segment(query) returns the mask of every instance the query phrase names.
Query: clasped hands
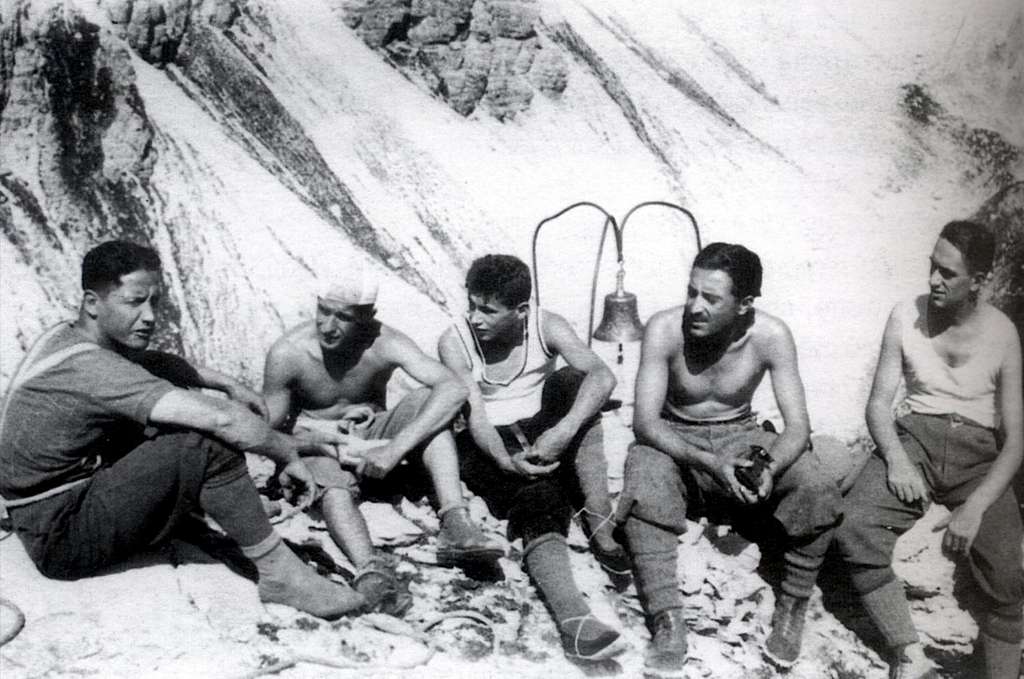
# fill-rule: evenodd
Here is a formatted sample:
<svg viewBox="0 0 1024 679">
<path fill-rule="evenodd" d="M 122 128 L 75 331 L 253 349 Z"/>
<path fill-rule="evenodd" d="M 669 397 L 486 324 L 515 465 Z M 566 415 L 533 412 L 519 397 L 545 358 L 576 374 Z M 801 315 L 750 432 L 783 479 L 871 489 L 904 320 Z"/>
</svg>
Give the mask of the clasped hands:
<svg viewBox="0 0 1024 679">
<path fill-rule="evenodd" d="M 716 457 L 715 466 L 710 470 L 714 479 L 730 497 L 741 503 L 751 505 L 763 501 L 769 497 L 773 489 L 774 482 L 770 468 L 766 467 L 762 472 L 759 483 L 756 490 L 749 489 L 736 477 L 736 469 L 754 466 L 754 462 L 749 456 L 750 446 L 744 443 L 738 443 L 727 447 Z"/>
</svg>

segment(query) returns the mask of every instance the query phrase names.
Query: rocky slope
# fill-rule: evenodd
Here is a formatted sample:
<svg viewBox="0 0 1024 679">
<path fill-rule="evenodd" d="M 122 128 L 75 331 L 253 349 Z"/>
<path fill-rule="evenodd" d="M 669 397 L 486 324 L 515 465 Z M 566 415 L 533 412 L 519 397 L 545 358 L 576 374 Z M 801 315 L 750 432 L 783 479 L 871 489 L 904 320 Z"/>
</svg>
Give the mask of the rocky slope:
<svg viewBox="0 0 1024 679">
<path fill-rule="evenodd" d="M 696 214 L 704 241 L 741 241 L 761 253 L 767 272 L 762 306 L 786 319 L 796 335 L 814 428 L 852 440 L 862 433 L 862 413 L 882 324 L 893 302 L 922 289 L 933 236 L 947 219 L 976 214 L 999 232 L 1001 265 L 992 290 L 996 300 L 1022 326 L 1021 212 L 1024 13 L 1016 0 L 986 0 L 966 10 L 957 2 L 915 0 L 864 11 L 854 5 L 807 5 L 788 13 L 771 3 L 645 2 L 522 0 L 69 0 L 7 0 L 0 13 L 0 389 L 40 329 L 70 314 L 77 304 L 80 255 L 100 238 L 127 237 L 152 244 L 162 254 L 168 291 L 161 344 L 258 384 L 264 350 L 285 327 L 310 314 L 315 284 L 354 260 L 365 262 L 383 276 L 381 314 L 428 347 L 462 302 L 461 274 L 473 256 L 501 249 L 527 257 L 533 226 L 577 200 L 594 200 L 618 218 L 642 199 L 681 202 Z M 0 546 L 0 591 L 17 594 L 31 621 L 24 634 L 0 654 L 0 674 L 31 676 L 97 672 L 106 676 L 235 676 L 303 651 L 363 662 L 385 659 L 390 644 L 413 658 L 422 651 L 353 621 L 333 630 L 255 605 L 254 589 L 219 565 L 165 555 L 98 579 L 60 585 L 41 581 L 12 539 Z M 435 676 L 571 673 L 540 604 L 510 560 L 503 583 L 478 586 L 451 571 L 422 566 L 429 539 L 417 533 L 403 550 L 418 599 L 414 621 L 463 606 L 487 613 L 496 631 L 454 621 L 441 626 L 445 649 L 426 666 Z M 754 651 L 770 612 L 771 594 L 748 553 L 723 557 L 716 528 L 683 545 L 695 636 L 692 676 L 771 676 Z M 694 246 L 689 223 L 671 210 L 637 211 L 626 230 L 627 288 L 639 294 L 641 317 L 678 300 Z M 948 568 L 925 525 L 906 544 L 900 566 L 915 592 L 915 617 L 949 676 L 957 676 L 973 628 L 950 597 Z M 578 209 L 547 226 L 539 243 L 543 300 L 582 328 L 601 215 Z M 878 658 L 837 619 L 843 604 L 815 602 L 806 658 L 791 676 L 884 677 Z M 612 593 L 586 554 L 578 552 L 573 565 L 601 614 L 620 621 L 634 648 L 620 666 L 634 675 L 645 639 L 634 598 Z M 633 345 L 618 370 L 626 402 L 637 355 Z M 609 452 L 621 460 L 630 434 L 619 422 Z M 298 522 L 292 537 L 325 542 L 317 525 Z M 602 291 L 612 286 L 612 246 L 608 244 L 599 278 Z M 767 384 L 756 404 L 770 418 L 775 410 Z M 405 512 L 429 530 L 429 513 L 407 506 Z M 321 668 L 299 667 L 288 676 L 320 676 Z"/>
</svg>

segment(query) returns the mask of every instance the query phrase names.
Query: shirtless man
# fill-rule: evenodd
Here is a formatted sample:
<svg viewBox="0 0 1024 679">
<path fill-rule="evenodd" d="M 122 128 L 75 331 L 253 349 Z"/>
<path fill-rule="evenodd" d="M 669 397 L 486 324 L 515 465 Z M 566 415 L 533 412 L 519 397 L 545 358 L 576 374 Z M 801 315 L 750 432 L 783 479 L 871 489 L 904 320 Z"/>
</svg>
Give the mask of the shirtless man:
<svg viewBox="0 0 1024 679">
<path fill-rule="evenodd" d="M 583 495 L 584 527 L 591 536 L 591 547 L 617 586 L 628 586 L 629 563 L 624 551 L 612 536 L 612 509 L 608 491 L 600 411 L 615 386 L 615 377 L 599 357 L 582 342 L 564 318 L 531 305 L 531 274 L 525 263 L 512 255 L 487 255 L 474 261 L 466 277 L 469 312 L 442 335 L 438 347 L 442 362 L 460 376 L 469 391 L 467 428 L 457 436 L 462 476 L 471 490 L 484 498 L 494 515 L 508 519 L 509 538 L 522 538 L 526 568 L 554 615 L 567 656 L 580 660 L 601 660 L 625 649 L 617 632 L 593 617 L 572 576 L 565 539 L 570 522 L 573 495 Z M 556 371 L 559 357 L 569 364 Z"/>
<path fill-rule="evenodd" d="M 301 438 L 338 443 L 338 457 L 305 457 L 320 490 L 318 501 L 330 535 L 358 570 L 356 587 L 367 599 L 396 614 L 402 606 L 394 600 L 395 579 L 392 570 L 375 555 L 364 518 L 357 508 L 360 487 L 382 479 L 393 481 L 392 471 L 404 461 L 423 467 L 429 476 L 441 521 L 437 551 L 438 563 L 449 565 L 496 562 L 504 550 L 488 540 L 471 520 L 462 495 L 455 444 L 447 425 L 466 400 L 466 391 L 456 376 L 435 360 L 424 354 L 405 334 L 376 320 L 376 282 L 352 269 L 318 296 L 315 320 L 293 328 L 272 345 L 265 362 L 263 390 L 272 426 L 293 431 Z M 384 410 L 387 382 L 398 367 L 426 386 L 408 394 L 390 410 Z M 339 426 L 352 435 L 386 442 L 371 448 L 347 445 L 347 437 L 322 433 L 325 420 L 336 433 Z"/>
<path fill-rule="evenodd" d="M 957 220 L 944 226 L 930 257 L 929 293 L 895 305 L 887 323 L 865 417 L 877 449 L 844 501 L 845 520 L 835 535 L 840 552 L 850 568 L 854 587 L 893 654 L 890 676 L 894 679 L 921 679 L 938 677 L 924 654 L 912 621 L 903 588 L 892 569 L 892 554 L 897 538 L 912 527 L 933 500 L 953 510 L 938 526 L 945 529 L 942 546 L 957 561 L 968 594 L 967 606 L 978 622 L 979 638 L 974 653 L 981 666 L 971 675 L 991 679 L 1018 679 L 1020 669 L 1024 575 L 1021 570 L 1021 521 L 1010 482 L 1022 462 L 1022 388 L 1020 339 L 1010 319 L 978 296 L 990 275 L 994 252 L 994 239 L 982 225 Z M 902 377 L 905 381 L 909 415 L 893 419 L 893 402 Z"/>
<path fill-rule="evenodd" d="M 793 339 L 784 321 L 754 308 L 754 298 L 759 295 L 762 275 L 759 257 L 740 245 L 713 243 L 700 252 L 693 263 L 685 304 L 654 314 L 645 331 L 636 388 L 634 430 L 637 440 L 627 456 L 624 489 L 617 509 L 633 559 L 638 592 L 653 637 L 645 658 L 645 671 L 656 676 L 681 676 L 686 658 L 686 632 L 677 575 L 677 535 L 685 532 L 687 511 L 710 510 L 730 516 L 736 527 L 758 532 L 756 537 L 784 545 L 784 574 L 764 652 L 773 662 L 784 667 L 794 664 L 799 652 L 806 606 L 837 520 L 840 497 L 837 486 L 808 447 L 809 425 Z M 761 429 L 751 410 L 751 398 L 766 372 L 770 373 L 775 397 L 786 427 L 780 435 Z M 740 478 L 752 468 L 752 446 L 764 447 L 772 460 L 745 484 Z"/>
</svg>

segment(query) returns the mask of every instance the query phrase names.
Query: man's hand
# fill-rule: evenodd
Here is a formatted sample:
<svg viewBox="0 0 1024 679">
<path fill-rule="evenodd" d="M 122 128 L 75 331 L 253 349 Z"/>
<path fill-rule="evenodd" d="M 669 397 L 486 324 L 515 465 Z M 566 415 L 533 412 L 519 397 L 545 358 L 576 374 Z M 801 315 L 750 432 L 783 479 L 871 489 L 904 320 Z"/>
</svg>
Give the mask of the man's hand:
<svg viewBox="0 0 1024 679">
<path fill-rule="evenodd" d="M 287 464 L 278 476 L 278 480 L 284 492 L 286 498 L 301 509 L 309 507 L 313 502 L 315 494 L 315 482 L 311 472 L 300 458 Z"/>
<path fill-rule="evenodd" d="M 746 457 L 749 449 L 746 444 L 739 443 L 723 450 L 716 458 L 716 465 L 711 471 L 714 478 L 730 497 L 744 504 L 755 504 L 760 500 L 759 495 L 760 490 L 765 487 L 765 476 L 768 476 L 768 484 L 772 483 L 767 469 L 762 475 L 762 481 L 757 493 L 746 488 L 736 477 L 735 470 L 740 467 L 748 467 L 753 465 L 753 461 Z"/>
<path fill-rule="evenodd" d="M 905 451 L 893 451 L 886 460 L 887 468 L 887 484 L 890 490 L 904 503 L 909 505 L 919 502 L 925 502 L 929 499 L 927 486 L 920 472 L 910 460 Z"/>
<path fill-rule="evenodd" d="M 255 414 L 261 416 L 265 421 L 269 421 L 269 411 L 265 401 L 262 396 L 246 386 L 236 382 L 233 382 L 226 385 L 225 389 L 227 395 L 230 399 L 239 403 L 245 406 Z"/>
<path fill-rule="evenodd" d="M 362 469 L 357 469 L 357 473 L 369 478 L 382 479 L 387 476 L 402 459 L 403 455 L 388 443 L 356 451 L 349 451 L 349 454 L 357 456 L 363 461 Z"/>
<path fill-rule="evenodd" d="M 549 474 L 559 467 L 560 462 L 545 462 L 539 459 L 533 449 L 528 450 L 519 451 L 511 455 L 511 467 L 510 472 L 529 479 L 535 479 Z"/>
<path fill-rule="evenodd" d="M 945 528 L 946 530 L 942 543 L 943 550 L 954 555 L 967 555 L 978 533 L 985 510 L 977 507 L 969 500 L 951 512 L 951 514 L 937 523 L 932 532 L 937 532 Z"/>
<path fill-rule="evenodd" d="M 340 414 L 339 421 L 339 428 L 350 433 L 358 434 L 366 431 L 374 421 L 376 415 L 376 411 L 370 404 L 352 404 L 343 409 Z"/>
<path fill-rule="evenodd" d="M 560 427 L 556 425 L 542 433 L 531 447 L 530 452 L 531 457 L 549 464 L 558 462 L 572 439 L 572 435 L 562 431 Z"/>
</svg>

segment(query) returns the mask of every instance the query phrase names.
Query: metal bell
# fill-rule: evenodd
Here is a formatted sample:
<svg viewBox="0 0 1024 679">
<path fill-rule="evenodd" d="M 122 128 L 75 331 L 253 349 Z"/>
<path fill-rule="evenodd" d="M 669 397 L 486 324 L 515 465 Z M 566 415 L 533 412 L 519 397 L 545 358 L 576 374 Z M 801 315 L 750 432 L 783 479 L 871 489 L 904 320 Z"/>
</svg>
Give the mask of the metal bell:
<svg viewBox="0 0 1024 679">
<path fill-rule="evenodd" d="M 606 295 L 604 301 L 604 310 L 601 322 L 593 335 L 596 340 L 611 342 L 630 342 L 642 339 L 643 333 L 643 325 L 639 318 L 636 294 L 624 291 L 619 287 L 616 292 Z"/>
</svg>

